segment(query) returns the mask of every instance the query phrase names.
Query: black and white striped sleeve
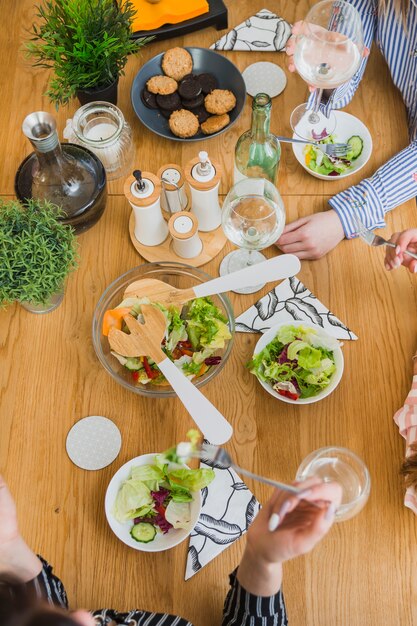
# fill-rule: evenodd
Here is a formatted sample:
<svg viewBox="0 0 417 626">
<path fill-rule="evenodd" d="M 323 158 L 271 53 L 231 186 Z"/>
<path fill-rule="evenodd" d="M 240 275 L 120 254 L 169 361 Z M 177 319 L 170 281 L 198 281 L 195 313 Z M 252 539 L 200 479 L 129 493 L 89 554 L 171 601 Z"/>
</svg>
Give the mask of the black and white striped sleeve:
<svg viewBox="0 0 417 626">
<path fill-rule="evenodd" d="M 68 601 L 66 592 L 62 582 L 58 577 L 53 574 L 52 567 L 45 559 L 38 555 L 43 565 L 42 569 L 38 576 L 25 585 L 25 594 L 34 598 L 43 600 L 52 606 L 63 608 L 68 608 Z"/>
<path fill-rule="evenodd" d="M 281 589 L 275 596 L 265 597 L 255 596 L 246 591 L 239 583 L 236 577 L 237 569 L 230 576 L 230 583 L 231 587 L 226 598 L 223 613 L 223 617 L 222 626 L 288 626 L 286 611 L 283 595 Z"/>
</svg>

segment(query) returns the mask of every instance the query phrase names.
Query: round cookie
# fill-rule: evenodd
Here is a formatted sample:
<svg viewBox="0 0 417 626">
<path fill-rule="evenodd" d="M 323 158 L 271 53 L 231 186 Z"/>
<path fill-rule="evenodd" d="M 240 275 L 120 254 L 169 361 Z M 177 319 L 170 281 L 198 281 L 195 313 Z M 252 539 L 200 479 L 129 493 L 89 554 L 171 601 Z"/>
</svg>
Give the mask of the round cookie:
<svg viewBox="0 0 417 626">
<path fill-rule="evenodd" d="M 209 135 L 217 132 L 221 130 L 227 126 L 230 122 L 230 118 L 228 114 L 217 115 L 209 117 L 206 121 L 201 124 L 201 130 L 205 135 Z"/>
<path fill-rule="evenodd" d="M 145 86 L 141 92 L 141 98 L 144 105 L 148 108 L 153 109 L 157 109 L 158 107 L 155 94 L 149 92 L 147 88 Z"/>
<path fill-rule="evenodd" d="M 183 48 L 177 47 L 165 51 L 162 61 L 162 69 L 167 76 L 179 81 L 192 71 L 193 65 L 192 57 L 188 51 Z"/>
<path fill-rule="evenodd" d="M 218 89 L 214 89 L 211 93 L 206 96 L 204 101 L 206 110 L 210 113 L 217 115 L 222 115 L 229 112 L 235 107 L 236 103 L 236 99 L 234 95 L 231 91 L 227 90 Z"/>
<path fill-rule="evenodd" d="M 177 91 L 172 94 L 166 95 L 162 95 L 158 94 L 156 97 L 156 102 L 158 107 L 171 112 L 182 108 L 181 101 Z"/>
<path fill-rule="evenodd" d="M 173 93 L 177 90 L 178 86 L 177 82 L 173 79 L 167 76 L 157 75 L 152 77 L 147 81 L 146 86 L 149 91 L 154 94 L 169 95 Z"/>
<path fill-rule="evenodd" d="M 190 111 L 183 109 L 172 113 L 169 119 L 169 127 L 173 134 L 181 138 L 189 138 L 194 136 L 199 131 L 199 122 L 197 117 Z"/>
<path fill-rule="evenodd" d="M 210 115 L 203 106 L 200 107 L 195 109 L 194 108 L 192 112 L 196 115 L 198 119 L 200 124 L 204 123 L 210 116 Z"/>
<path fill-rule="evenodd" d="M 178 92 L 181 98 L 190 100 L 195 98 L 199 96 L 202 92 L 202 88 L 197 77 L 191 75 L 187 78 L 184 78 L 179 85 Z"/>
<path fill-rule="evenodd" d="M 218 83 L 217 79 L 213 74 L 209 73 L 203 73 L 198 76 L 198 80 L 202 88 L 204 94 L 206 95 L 210 93 L 218 87 Z"/>
<path fill-rule="evenodd" d="M 204 95 L 205 94 L 201 93 L 197 97 L 189 100 L 185 99 L 182 100 L 183 109 L 184 108 L 188 110 L 192 110 L 202 106 L 204 102 Z"/>
</svg>

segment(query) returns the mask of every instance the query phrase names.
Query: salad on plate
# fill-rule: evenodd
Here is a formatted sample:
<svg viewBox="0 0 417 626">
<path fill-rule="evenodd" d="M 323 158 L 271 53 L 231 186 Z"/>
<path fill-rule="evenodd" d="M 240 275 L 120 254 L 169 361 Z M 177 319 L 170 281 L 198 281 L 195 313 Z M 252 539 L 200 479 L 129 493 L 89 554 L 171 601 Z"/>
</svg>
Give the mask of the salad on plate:
<svg viewBox="0 0 417 626">
<path fill-rule="evenodd" d="M 353 168 L 355 160 L 360 156 L 363 150 L 363 139 L 357 135 L 354 135 L 345 142 L 351 147 L 346 156 L 342 158 L 330 156 L 326 154 L 315 145 L 310 144 L 305 146 L 304 151 L 305 163 L 308 168 L 317 173 L 329 176 L 337 176 L 349 171 Z M 335 135 L 330 135 L 322 139 L 318 136 L 319 144 L 337 143 Z"/>
<path fill-rule="evenodd" d="M 193 493 L 197 492 L 207 486 L 214 478 L 214 471 L 208 468 L 190 469 L 184 465 L 184 456 L 178 455 L 181 444 L 155 456 L 153 463 L 132 467 L 129 478 L 122 483 L 113 506 L 112 514 L 118 522 L 131 524 L 130 535 L 138 543 L 149 543 L 154 541 L 157 534 L 165 534 L 174 529 L 183 529 L 190 530 L 191 516 L 191 504 L 194 498 Z M 187 448 L 187 457 L 196 447 L 201 434 L 197 430 L 191 430 L 186 434 L 191 443 L 182 444 Z"/>
<path fill-rule="evenodd" d="M 281 327 L 272 341 L 257 354 L 253 358 L 247 365 L 250 371 L 262 381 L 268 383 L 278 394 L 293 400 L 308 398 L 316 395 L 328 386 L 332 376 L 336 370 L 334 351 L 340 344 L 337 340 L 321 333 L 312 327 L 287 325 Z"/>
<path fill-rule="evenodd" d="M 224 348 L 231 335 L 226 318 L 219 307 L 208 297 L 196 298 L 188 302 L 179 310 L 174 306 L 167 307 L 160 303 L 153 303 L 147 298 L 127 297 L 115 309 L 107 310 L 103 317 L 102 334 L 107 337 L 111 328 L 129 332 L 124 320 L 125 315 L 130 314 L 141 322 L 141 304 L 151 304 L 159 308 L 163 313 L 166 319 L 166 327 L 165 336 L 161 345 L 163 351 L 183 372 L 189 378 L 199 377 L 206 373 L 210 368 L 219 364 L 222 358 L 217 352 Z M 128 357 L 111 350 L 111 354 L 131 373 L 133 381 L 145 385 L 149 383 L 160 385 L 168 383 L 153 360 L 148 357 Z"/>
</svg>

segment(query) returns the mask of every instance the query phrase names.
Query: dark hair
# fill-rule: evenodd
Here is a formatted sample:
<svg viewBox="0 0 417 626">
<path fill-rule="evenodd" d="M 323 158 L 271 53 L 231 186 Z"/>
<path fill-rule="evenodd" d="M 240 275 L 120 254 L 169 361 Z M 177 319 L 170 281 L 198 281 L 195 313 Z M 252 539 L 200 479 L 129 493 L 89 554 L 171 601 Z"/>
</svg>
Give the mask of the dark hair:
<svg viewBox="0 0 417 626">
<path fill-rule="evenodd" d="M 53 607 L 43 606 L 36 608 L 28 609 L 21 612 L 17 612 L 4 622 L 0 622 L 0 626 L 79 626 L 79 623 L 74 620 L 68 612 Z"/>
</svg>

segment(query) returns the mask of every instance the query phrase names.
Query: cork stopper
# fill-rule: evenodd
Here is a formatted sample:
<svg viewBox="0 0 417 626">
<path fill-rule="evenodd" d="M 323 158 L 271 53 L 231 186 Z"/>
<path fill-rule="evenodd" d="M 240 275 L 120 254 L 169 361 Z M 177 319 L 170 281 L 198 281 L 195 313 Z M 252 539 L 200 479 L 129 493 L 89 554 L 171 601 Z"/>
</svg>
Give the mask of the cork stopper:
<svg viewBox="0 0 417 626">
<path fill-rule="evenodd" d="M 124 194 L 130 203 L 135 206 L 144 207 L 150 206 L 152 204 L 160 197 L 161 191 L 161 183 L 159 178 L 150 172 L 141 172 L 142 185 L 138 183 L 138 180 L 133 174 L 125 180 L 124 187 Z"/>
</svg>

